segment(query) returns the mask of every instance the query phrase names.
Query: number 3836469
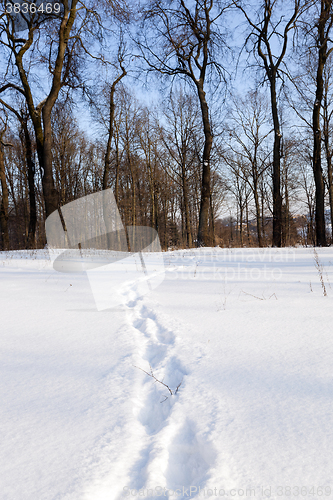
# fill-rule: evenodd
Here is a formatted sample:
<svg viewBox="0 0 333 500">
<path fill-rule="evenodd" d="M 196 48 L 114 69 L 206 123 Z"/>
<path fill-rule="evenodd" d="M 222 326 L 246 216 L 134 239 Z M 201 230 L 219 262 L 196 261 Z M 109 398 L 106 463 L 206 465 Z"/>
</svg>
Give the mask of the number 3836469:
<svg viewBox="0 0 333 500">
<path fill-rule="evenodd" d="M 40 4 L 24 2 L 25 3 L 6 3 L 6 13 L 11 14 L 33 14 L 37 13 L 46 14 L 59 14 L 61 9 L 60 3 L 56 3 L 44 2 Z"/>
</svg>

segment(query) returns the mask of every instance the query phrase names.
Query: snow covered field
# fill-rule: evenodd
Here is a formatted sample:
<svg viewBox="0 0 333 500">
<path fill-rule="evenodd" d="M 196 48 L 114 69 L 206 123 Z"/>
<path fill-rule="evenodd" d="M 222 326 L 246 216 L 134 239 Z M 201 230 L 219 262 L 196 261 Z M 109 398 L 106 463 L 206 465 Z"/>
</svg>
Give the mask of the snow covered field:
<svg viewBox="0 0 333 500">
<path fill-rule="evenodd" d="M 1 335 L 0 340 L 0 419 L 1 437 L 0 460 L 0 499 L 5 500 L 117 500 L 124 498 L 236 498 L 333 498 L 333 287 L 333 248 L 318 250 L 326 296 L 315 263 L 313 249 L 215 249 L 168 252 L 164 254 L 165 278 L 161 285 L 143 298 L 137 298 L 135 286 L 124 291 L 122 305 L 98 312 L 86 275 L 62 274 L 54 271 L 45 251 L 1 253 L 0 260 Z M 176 396 L 141 370 L 150 371 L 173 390 L 181 383 Z"/>
</svg>

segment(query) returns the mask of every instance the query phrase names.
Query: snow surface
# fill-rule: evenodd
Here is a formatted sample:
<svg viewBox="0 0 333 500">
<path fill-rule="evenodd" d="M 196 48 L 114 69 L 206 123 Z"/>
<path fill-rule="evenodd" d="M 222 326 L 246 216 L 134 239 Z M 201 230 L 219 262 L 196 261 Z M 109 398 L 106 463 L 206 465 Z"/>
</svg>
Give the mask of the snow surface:
<svg viewBox="0 0 333 500">
<path fill-rule="evenodd" d="M 122 305 L 98 312 L 86 274 L 61 274 L 54 270 L 45 251 L 0 253 L 1 334 L 0 339 L 0 420 L 1 436 L 0 459 L 0 500 L 119 500 L 123 498 L 237 498 L 328 498 L 333 496 L 333 288 L 333 248 L 318 250 L 327 297 L 323 291 L 312 248 L 264 249 L 213 249 L 168 252 L 164 254 L 165 278 L 161 285 L 143 298 L 137 298 L 134 285 L 124 290 Z M 173 390 L 182 382 L 175 396 L 141 370 L 150 371 Z"/>
</svg>

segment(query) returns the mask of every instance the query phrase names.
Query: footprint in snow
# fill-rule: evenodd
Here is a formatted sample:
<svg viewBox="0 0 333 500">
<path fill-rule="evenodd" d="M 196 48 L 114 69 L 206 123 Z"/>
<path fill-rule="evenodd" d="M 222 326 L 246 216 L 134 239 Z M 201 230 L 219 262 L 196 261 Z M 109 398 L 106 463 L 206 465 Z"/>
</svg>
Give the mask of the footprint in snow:
<svg viewBox="0 0 333 500">
<path fill-rule="evenodd" d="M 160 366 L 160 365 L 164 359 L 167 353 L 167 348 L 168 347 L 163 344 L 156 344 L 150 341 L 147 345 L 144 355 L 142 357 L 149 363 L 152 368 L 156 368 Z"/>
<path fill-rule="evenodd" d="M 148 435 L 152 435 L 158 433 L 166 424 L 173 405 L 176 401 L 178 395 L 171 396 L 166 387 L 164 391 L 162 386 L 158 387 L 156 383 L 149 388 L 149 391 L 143 406 L 138 413 L 137 418 L 144 427 Z"/>
<path fill-rule="evenodd" d="M 154 335 L 157 340 L 161 343 L 171 345 L 175 342 L 175 337 L 174 333 L 166 328 L 160 324 L 154 312 L 150 311 L 147 307 L 143 306 L 140 312 L 141 318 L 147 320 L 140 323 L 140 319 L 135 326 L 143 333 L 150 335 Z"/>
<path fill-rule="evenodd" d="M 183 380 L 187 372 L 180 362 L 176 357 L 172 357 L 169 361 L 166 367 L 165 372 L 163 377 L 159 378 L 157 373 L 155 374 L 157 378 L 166 384 L 172 390 L 173 394 L 180 384 L 179 393 L 171 395 L 167 387 L 164 387 L 160 384 L 147 377 L 145 384 L 148 389 L 148 393 L 144 401 L 143 406 L 139 412 L 137 417 L 141 424 L 145 427 L 147 434 L 151 435 L 157 433 L 166 425 L 166 421 L 171 411 L 173 405 L 177 400 L 184 384 Z"/>
<path fill-rule="evenodd" d="M 183 381 L 185 376 L 188 375 L 188 372 L 181 362 L 176 356 L 172 356 L 169 360 L 164 372 L 164 379 L 170 388 L 175 388 L 181 383 L 180 391 L 184 385 Z"/>
<path fill-rule="evenodd" d="M 204 488 L 204 485 L 208 479 L 208 473 L 216 461 L 217 453 L 212 443 L 207 440 L 197 432 L 195 424 L 190 419 L 186 419 L 184 424 L 169 446 L 169 457 L 167 469 L 165 474 L 168 489 L 175 490 L 179 488 L 194 486 Z"/>
</svg>

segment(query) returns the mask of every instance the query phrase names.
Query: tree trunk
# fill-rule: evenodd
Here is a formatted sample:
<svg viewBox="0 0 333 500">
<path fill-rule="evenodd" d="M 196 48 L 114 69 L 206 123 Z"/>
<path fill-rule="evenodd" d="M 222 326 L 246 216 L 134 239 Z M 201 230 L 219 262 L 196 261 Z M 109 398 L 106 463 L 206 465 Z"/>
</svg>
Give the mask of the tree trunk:
<svg viewBox="0 0 333 500">
<path fill-rule="evenodd" d="M 253 192 L 255 203 L 256 215 L 257 233 L 258 241 L 258 245 L 261 249 L 262 245 L 262 238 L 261 217 L 260 206 L 258 190 L 258 172 L 257 165 L 253 163 L 252 164 L 252 168 L 253 188 Z M 255 153 L 255 157 L 254 161 L 256 162 L 257 153 Z"/>
<path fill-rule="evenodd" d="M 2 196 L 0 208 L 0 215 L 1 231 L 3 247 L 3 250 L 9 250 L 9 243 L 8 220 L 8 216 L 9 196 L 6 178 L 5 165 L 3 150 L 3 147 L 1 141 L 3 136 L 3 132 L 0 136 L 0 177 L 2 192 Z"/>
<path fill-rule="evenodd" d="M 190 218 L 189 204 L 188 195 L 188 191 L 186 174 L 185 161 L 182 161 L 182 166 L 181 164 L 182 172 L 182 184 L 183 196 L 184 210 L 185 222 L 186 240 L 188 248 L 192 248 L 192 234 Z"/>
<path fill-rule="evenodd" d="M 116 130 L 116 134 L 114 135 L 115 145 L 115 165 L 116 169 L 115 186 L 115 200 L 118 207 L 119 207 L 119 192 L 120 164 L 119 143 L 119 135 L 117 127 Z"/>
<path fill-rule="evenodd" d="M 314 140 L 313 155 L 313 168 L 316 192 L 316 208 L 315 212 L 316 232 L 316 244 L 319 246 L 326 246 L 325 219 L 324 190 L 324 185 L 321 162 L 321 141 L 320 118 L 320 107 L 321 99 L 320 94 L 322 95 L 320 80 L 320 72 L 322 75 L 322 68 L 318 64 L 317 80 L 316 99 L 313 111 L 313 136 Z"/>
<path fill-rule="evenodd" d="M 110 169 L 111 149 L 111 145 L 114 134 L 114 123 L 115 107 L 114 98 L 116 87 L 120 81 L 127 73 L 121 64 L 120 65 L 122 70 L 122 74 L 114 80 L 111 86 L 110 95 L 110 106 L 109 125 L 109 129 L 107 145 L 105 157 L 103 179 L 103 190 L 106 190 L 108 187 L 108 181 Z"/>
<path fill-rule="evenodd" d="M 210 236 L 211 241 L 210 244 L 211 246 L 215 246 L 215 227 L 214 212 L 213 207 L 212 192 L 210 195 L 210 226 L 209 224 Z"/>
<path fill-rule="evenodd" d="M 108 139 L 107 144 L 106 152 L 104 162 L 104 168 L 102 185 L 104 191 L 108 189 L 109 185 L 109 178 L 111 159 L 111 155 L 112 147 L 111 149 L 112 140 L 114 136 L 114 122 L 115 108 L 114 97 L 117 83 L 126 75 L 126 71 L 124 69 L 122 75 L 119 77 L 112 83 L 110 93 L 110 106 Z M 106 228 L 107 234 L 107 241 L 108 249 L 111 250 L 112 248 L 112 225 L 109 219 L 108 214 L 108 208 L 103 199 L 103 210 L 104 220 Z M 117 207 L 118 205 L 119 174 L 119 157 L 118 144 L 117 146 L 116 159 L 117 164 L 116 165 L 115 196 Z M 118 249 L 120 249 L 120 235 L 118 231 Z"/>
<path fill-rule="evenodd" d="M 324 141 L 327 167 L 328 188 L 330 209 L 331 229 L 331 245 L 333 242 L 333 189 L 332 166 L 332 152 L 330 147 L 329 138 L 329 124 L 328 105 L 327 101 L 328 85 L 326 85 L 325 92 L 323 110 L 324 119 L 323 128 Z"/>
<path fill-rule="evenodd" d="M 59 205 L 59 193 L 55 188 L 52 169 L 52 136 L 51 115 L 53 104 L 46 105 L 43 107 L 43 126 L 44 132 L 43 155 L 43 173 L 42 182 L 44 199 L 45 205 L 46 217 L 58 209 Z"/>
<path fill-rule="evenodd" d="M 22 122 L 22 126 L 24 137 L 24 144 L 26 161 L 27 169 L 28 187 L 29 193 L 29 218 L 28 235 L 26 243 L 26 248 L 35 248 L 36 244 L 36 236 L 37 214 L 36 200 L 35 189 L 35 164 L 33 160 L 32 146 L 27 121 L 27 117 L 23 117 Z"/>
<path fill-rule="evenodd" d="M 129 159 L 129 164 L 131 176 L 132 186 L 132 225 L 135 226 L 136 226 L 137 221 L 136 206 L 137 199 L 136 201 L 136 185 L 134 173 L 134 169 L 130 157 Z"/>
<path fill-rule="evenodd" d="M 147 167 L 148 171 L 149 188 L 150 196 L 150 211 L 151 227 L 153 227 L 157 232 L 158 228 L 158 222 L 156 208 L 156 198 L 155 187 L 156 185 L 154 171 L 151 164 L 150 152 L 149 150 Z M 150 148 L 150 145 L 147 146 Z"/>
<path fill-rule="evenodd" d="M 316 244 L 319 246 L 326 246 L 325 213 L 324 185 L 321 161 L 321 140 L 320 113 L 324 87 L 323 73 L 327 58 L 327 51 L 328 33 L 325 33 L 325 28 L 330 15 L 332 0 L 321 0 L 321 11 L 318 26 L 318 62 L 316 78 L 316 92 L 315 101 L 313 109 L 313 118 L 312 123 L 314 144 L 313 147 L 313 168 L 316 192 L 316 208 L 315 212 L 316 232 Z"/>
<path fill-rule="evenodd" d="M 281 146 L 281 137 L 280 128 L 277 105 L 276 84 L 276 72 L 272 71 L 270 82 L 271 104 L 274 132 L 273 161 L 273 242 L 273 246 L 277 247 L 281 247 L 282 217 L 282 200 L 280 184 L 280 168 Z"/>
<path fill-rule="evenodd" d="M 332 158 L 330 154 L 328 152 L 327 157 L 327 164 L 328 184 L 329 197 L 330 209 L 331 229 L 331 245 L 333 242 L 333 189 L 332 168 Z"/>
<path fill-rule="evenodd" d="M 261 249 L 262 245 L 262 239 L 261 222 L 260 203 L 259 204 L 258 189 L 256 185 L 255 184 L 254 195 L 256 212 L 257 232 L 258 241 L 258 245 Z"/>
<path fill-rule="evenodd" d="M 239 206 L 239 210 L 240 210 L 239 214 L 240 224 L 240 246 L 243 247 L 243 206 L 242 201 L 241 199 Z"/>
<path fill-rule="evenodd" d="M 155 221 L 154 226 L 156 231 L 160 230 L 159 229 L 159 183 L 156 181 L 154 184 L 154 195 L 155 211 L 154 209 L 155 217 Z"/>
<path fill-rule="evenodd" d="M 264 196 L 263 179 L 261 179 L 261 186 L 260 190 L 261 200 L 261 229 L 263 245 L 266 244 L 266 237 L 265 226 L 264 207 Z"/>
<path fill-rule="evenodd" d="M 210 194 L 211 190 L 210 181 L 210 156 L 212 145 L 212 136 L 209 118 L 209 111 L 208 106 L 203 88 L 203 85 L 200 81 L 197 86 L 202 115 L 205 139 L 203 155 L 202 176 L 201 199 L 199 217 L 199 224 L 197 240 L 197 246 L 210 246 L 212 242 L 209 232 L 209 226 Z"/>
<path fill-rule="evenodd" d="M 113 136 L 114 120 L 114 113 L 115 109 L 114 100 L 115 86 L 115 82 L 112 83 L 110 94 L 110 109 L 109 126 L 107 146 L 106 151 L 104 165 L 103 181 L 102 185 L 104 190 L 108 189 L 108 184 L 110 168 L 111 154 L 111 149 L 112 151 L 111 145 Z"/>
<path fill-rule="evenodd" d="M 249 220 L 249 216 L 248 201 L 248 197 L 247 195 L 245 204 L 246 203 L 245 207 L 246 209 L 246 220 L 247 236 L 248 244 L 250 247 L 251 243 L 250 235 Z"/>
<path fill-rule="evenodd" d="M 285 230 L 285 245 L 283 246 L 289 246 L 290 244 L 290 216 L 289 199 L 288 178 L 288 169 L 286 164 L 285 166 L 285 180 L 284 178 L 285 186 L 285 222 L 284 226 Z"/>
</svg>

